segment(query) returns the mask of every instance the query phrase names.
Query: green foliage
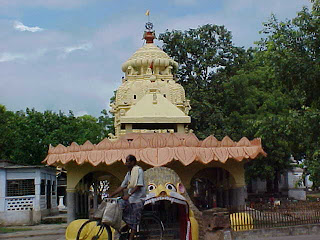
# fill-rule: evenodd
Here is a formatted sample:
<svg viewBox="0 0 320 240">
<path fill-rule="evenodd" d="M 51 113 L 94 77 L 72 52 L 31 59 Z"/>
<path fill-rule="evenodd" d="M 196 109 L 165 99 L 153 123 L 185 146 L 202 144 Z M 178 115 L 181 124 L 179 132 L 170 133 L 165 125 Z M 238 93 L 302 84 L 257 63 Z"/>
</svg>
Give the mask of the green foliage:
<svg viewBox="0 0 320 240">
<path fill-rule="evenodd" d="M 320 170 L 319 172 L 320 166 L 320 151 L 318 150 L 317 150 L 309 161 L 308 164 L 308 169 L 311 175 L 310 180 L 313 181 L 314 185 L 316 186 L 320 186 Z"/>
<path fill-rule="evenodd" d="M 71 111 L 66 116 L 63 112 L 55 113 L 51 111 L 38 112 L 34 109 L 26 109 L 26 112 L 20 111 L 15 113 L 5 110 L 4 106 L 0 106 L 0 119 L 1 123 L 0 132 L 0 146 L 1 158 L 8 159 L 18 163 L 31 164 L 40 164 L 47 154 L 49 144 L 56 145 L 60 143 L 66 146 L 74 142 L 82 145 L 87 139 L 93 143 L 98 143 L 112 131 L 113 120 L 109 118 L 106 110 L 103 110 L 101 115 L 98 119 L 89 115 L 75 117 Z"/>
<path fill-rule="evenodd" d="M 304 121 L 305 128 L 307 129 L 306 134 L 304 134 L 305 138 L 301 145 L 306 147 L 304 158 L 305 159 L 304 163 L 307 168 L 307 173 L 310 174 L 310 180 L 312 180 L 314 185 L 313 187 L 320 187 L 320 109 L 306 109 Z"/>
<path fill-rule="evenodd" d="M 278 171 L 282 171 L 290 167 L 288 160 L 290 153 L 290 148 L 287 141 L 290 137 L 288 133 L 288 120 L 287 115 L 289 111 L 290 100 L 284 95 L 274 81 L 274 71 L 272 67 L 265 64 L 265 55 L 249 48 L 248 52 L 240 48 L 233 46 L 230 33 L 224 27 L 212 25 L 206 25 L 195 29 L 191 29 L 185 32 L 176 31 L 163 33 L 160 37 L 164 42 L 164 50 L 182 64 L 177 73 L 180 79 L 180 83 L 185 87 L 187 95 L 191 101 L 192 109 L 190 114 L 193 120 L 191 127 L 201 139 L 211 134 L 221 139 L 226 135 L 237 141 L 245 135 L 249 138 L 262 137 L 265 150 L 269 153 L 268 159 L 257 159 L 248 165 L 248 178 L 254 178 L 259 177 L 264 178 L 273 177 Z"/>
<path fill-rule="evenodd" d="M 264 24 L 264 28 L 262 32 L 268 36 L 257 43 L 259 48 L 267 53 L 267 61 L 275 70 L 277 82 L 283 86 L 283 91 L 290 93 L 291 91 L 298 92 L 304 101 L 304 106 L 320 108 L 320 96 L 319 92 L 314 90 L 320 88 L 320 83 L 318 80 L 320 76 L 320 4 L 319 0 L 314 0 L 311 11 L 305 7 L 299 12 L 297 16 L 291 20 L 279 21 L 273 14 L 268 22 Z"/>
<path fill-rule="evenodd" d="M 0 159 L 3 159 L 11 156 L 11 153 L 10 148 L 15 144 L 16 130 L 14 126 L 13 125 L 14 119 L 15 121 L 15 116 L 13 113 L 6 110 L 5 106 L 1 105 L 0 106 Z"/>
<path fill-rule="evenodd" d="M 163 41 L 163 49 L 179 63 L 175 78 L 182 84 L 191 103 L 192 109 L 190 113 L 192 120 L 191 127 L 201 139 L 213 134 L 220 139 L 227 135 L 236 141 L 245 136 L 251 139 L 257 137 L 262 138 L 263 147 L 268 154 L 267 158 L 258 158 L 247 165 L 247 178 L 265 178 L 269 180 L 276 179 L 280 173 L 290 168 L 289 156 L 293 155 L 296 159 L 302 159 L 315 186 L 320 186 L 320 40 L 320 0 L 312 0 L 312 9 L 303 8 L 293 20 L 279 21 L 274 15 L 264 24 L 263 37 L 257 44 L 257 49 L 245 49 L 235 46 L 232 42 L 232 34 L 225 27 L 209 24 L 185 31 L 168 31 L 160 35 L 159 39 Z M 104 109 L 98 119 L 88 115 L 76 117 L 70 111 L 68 115 L 48 111 L 41 113 L 31 109 L 14 113 L 6 110 L 4 106 L 0 105 L 0 157 L 23 163 L 39 164 L 46 156 L 49 143 L 55 145 L 59 143 L 67 145 L 74 141 L 82 145 L 87 139 L 96 144 L 113 131 L 112 120 Z"/>
<path fill-rule="evenodd" d="M 184 87 L 187 97 L 190 99 L 192 107 L 190 114 L 192 118 L 191 128 L 195 131 L 201 139 L 214 131 L 217 136 L 223 136 L 231 130 L 224 126 L 223 106 L 220 105 L 223 91 L 222 83 L 238 69 L 241 65 L 250 55 L 244 49 L 234 46 L 231 40 L 231 32 L 226 30 L 224 26 L 220 26 L 207 24 L 196 29 L 190 29 L 184 32 L 178 31 L 167 32 L 160 34 L 159 39 L 163 41 L 163 49 L 179 63 L 179 69 L 177 69 L 176 76 L 178 80 Z"/>
<path fill-rule="evenodd" d="M 316 186 L 320 186 L 320 176 L 316 173 L 320 171 L 319 159 L 316 154 L 320 148 L 319 128 L 320 116 L 320 92 L 315 89 L 320 89 L 320 5 L 320 0 L 313 0 L 311 10 L 305 7 L 291 20 L 279 21 L 273 14 L 268 22 L 264 24 L 263 32 L 267 36 L 257 43 L 261 53 L 264 55 L 264 62 L 273 69 L 274 75 L 274 83 L 288 101 L 287 108 L 289 112 L 286 116 L 288 120 L 287 128 L 286 132 L 289 136 L 288 145 L 290 152 L 294 155 L 296 159 L 305 159 L 307 170 Z"/>
<path fill-rule="evenodd" d="M 163 49 L 181 65 L 176 73 L 180 83 L 184 86 L 187 96 L 191 102 L 192 109 L 190 113 L 192 120 L 191 127 L 200 138 L 213 134 L 220 139 L 226 135 L 237 141 L 243 136 L 250 138 L 261 137 L 263 146 L 268 155 L 267 158 L 259 158 L 247 164 L 247 178 L 265 178 L 272 180 L 291 167 L 289 159 L 291 154 L 297 159 L 304 159 L 313 180 L 317 185 L 317 178 L 320 185 L 320 177 L 316 174 L 320 171 L 319 156 L 314 152 L 320 149 L 320 119 L 319 115 L 320 103 L 320 92 L 315 90 L 320 88 L 320 61 L 319 57 L 320 45 L 319 33 L 320 29 L 319 0 L 314 0 L 312 9 L 303 8 L 293 20 L 279 21 L 273 14 L 268 22 L 264 24 L 263 32 L 265 37 L 257 43 L 257 48 L 245 50 L 232 44 L 231 33 L 222 26 L 206 25 L 185 31 L 178 31 L 166 32 L 158 37 L 164 42 Z"/>
</svg>

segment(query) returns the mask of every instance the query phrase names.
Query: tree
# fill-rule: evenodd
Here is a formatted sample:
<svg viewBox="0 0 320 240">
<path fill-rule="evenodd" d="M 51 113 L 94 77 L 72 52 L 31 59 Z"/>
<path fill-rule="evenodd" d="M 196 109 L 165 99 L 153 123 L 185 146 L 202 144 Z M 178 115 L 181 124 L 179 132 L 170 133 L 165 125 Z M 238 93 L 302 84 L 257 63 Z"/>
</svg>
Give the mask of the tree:
<svg viewBox="0 0 320 240">
<path fill-rule="evenodd" d="M 9 158 L 12 156 L 12 149 L 15 145 L 16 131 L 12 123 L 14 122 L 15 116 L 13 112 L 7 111 L 4 105 L 0 105 L 0 159 L 4 159 Z"/>
<path fill-rule="evenodd" d="M 265 56 L 265 64 L 271 67 L 275 73 L 274 83 L 280 87 L 281 93 L 285 95 L 291 101 L 289 105 L 290 111 L 294 117 L 290 122 L 295 124 L 296 128 L 290 128 L 293 133 L 293 137 L 290 141 L 291 146 L 290 150 L 296 159 L 304 159 L 307 167 L 307 171 L 311 174 L 311 178 L 315 184 L 319 184 L 320 180 L 317 171 L 320 171 L 318 153 L 320 148 L 319 129 L 320 113 L 319 115 L 320 103 L 320 92 L 315 90 L 320 88 L 320 19 L 320 0 L 311 0 L 312 4 L 311 10 L 305 7 L 291 20 L 279 21 L 273 14 L 268 22 L 264 24 L 263 32 L 267 36 L 258 42 L 258 46 Z"/>
<path fill-rule="evenodd" d="M 176 73 L 177 80 L 183 86 L 186 91 L 187 98 L 190 99 L 192 108 L 190 114 L 192 118 L 191 128 L 195 130 L 196 134 L 201 138 L 205 137 L 213 132 L 218 136 L 224 136 L 228 129 L 225 129 L 224 122 L 224 118 L 220 99 L 223 93 L 222 83 L 228 79 L 250 56 L 243 48 L 235 47 L 232 42 L 231 32 L 227 30 L 224 26 L 220 26 L 207 24 L 196 29 L 190 29 L 184 32 L 175 30 L 171 32 L 168 31 L 159 35 L 159 39 L 163 41 L 163 50 L 179 63 L 179 68 Z"/>
<path fill-rule="evenodd" d="M 277 184 L 279 175 L 291 167 L 289 158 L 292 153 L 292 149 L 295 142 L 299 142 L 301 135 L 297 134 L 301 125 L 300 118 L 295 111 L 291 108 L 292 102 L 297 101 L 281 92 L 281 87 L 276 83 L 274 71 L 272 67 L 265 64 L 263 52 L 256 52 L 253 59 L 246 64 L 236 74 L 223 84 L 225 89 L 223 98 L 224 104 L 225 119 L 225 124 L 234 129 L 234 133 L 238 137 L 245 136 L 252 139 L 257 137 L 262 139 L 263 146 L 268 155 L 266 158 L 259 158 L 248 163 L 246 167 L 246 176 L 247 180 L 258 178 L 263 179 L 267 179 L 269 191 L 277 191 Z"/>
<path fill-rule="evenodd" d="M 103 109 L 101 112 L 102 115 L 98 117 L 98 124 L 100 125 L 102 133 L 101 131 L 101 134 L 104 136 L 108 136 L 108 134 L 115 134 L 114 122 L 114 118 L 113 116 L 110 118 L 108 113 L 106 109 Z M 113 96 L 110 100 L 111 103 L 113 100 Z"/>
<path fill-rule="evenodd" d="M 180 83 L 184 86 L 187 96 L 191 101 L 192 109 L 190 113 L 192 120 L 191 127 L 201 139 L 212 133 L 219 138 L 228 135 L 235 140 L 239 140 L 243 135 L 252 138 L 258 137 L 262 138 L 264 148 L 268 154 L 268 158 L 254 160 L 247 167 L 247 177 L 252 178 L 261 177 L 276 182 L 279 174 L 291 167 L 289 158 L 292 153 L 297 159 L 306 158 L 306 162 L 311 166 L 316 160 L 315 150 L 319 148 L 319 138 L 318 130 L 312 130 L 315 120 L 319 120 L 318 114 L 320 94 L 313 89 L 319 89 L 319 38 L 319 0 L 314 0 L 312 10 L 303 8 L 294 19 L 281 22 L 273 15 L 268 23 L 263 24 L 265 37 L 257 43 L 257 48 L 245 50 L 233 45 L 231 39 L 231 33 L 222 26 L 210 25 L 203 26 L 183 32 L 179 31 L 166 32 L 158 37 L 164 42 L 163 49 L 180 64 L 176 74 Z M 310 168 L 314 173 L 316 168 Z"/>
<path fill-rule="evenodd" d="M 314 89 L 320 89 L 320 83 L 318 80 L 320 77 L 320 0 L 312 0 L 313 4 L 311 10 L 305 7 L 300 11 L 296 17 L 291 20 L 282 21 L 278 21 L 275 15 L 272 15 L 269 21 L 264 24 L 264 28 L 262 32 L 267 36 L 257 43 L 259 48 L 267 53 L 268 64 L 272 65 L 275 70 L 277 80 L 283 87 L 283 91 L 290 95 L 297 94 L 303 98 L 303 105 L 310 107 L 320 108 L 320 93 Z"/>
<path fill-rule="evenodd" d="M 87 139 L 93 143 L 97 143 L 107 136 L 112 129 L 112 119 L 107 116 L 106 111 L 102 111 L 102 115 L 98 119 L 90 115 L 86 115 L 79 117 L 75 117 L 71 111 L 66 115 L 60 111 L 58 114 L 51 111 L 39 112 L 34 109 L 26 109 L 26 112 L 20 111 L 15 113 L 8 111 L 2 106 L 0 106 L 0 120 L 1 122 L 0 133 L 5 133 L 0 138 L 1 157 L 11 160 L 17 163 L 28 164 L 40 164 L 47 154 L 49 144 L 56 145 L 60 143 L 67 146 L 74 142 L 82 145 Z"/>
<path fill-rule="evenodd" d="M 305 150 L 302 155 L 301 159 L 304 159 L 304 164 L 306 168 L 306 174 L 310 174 L 310 180 L 313 181 L 313 188 L 319 188 L 320 186 L 320 128 L 320 110 L 316 109 L 306 108 L 304 115 L 304 123 L 306 131 L 304 133 L 304 137 L 303 141 L 299 144 L 302 145 Z"/>
</svg>

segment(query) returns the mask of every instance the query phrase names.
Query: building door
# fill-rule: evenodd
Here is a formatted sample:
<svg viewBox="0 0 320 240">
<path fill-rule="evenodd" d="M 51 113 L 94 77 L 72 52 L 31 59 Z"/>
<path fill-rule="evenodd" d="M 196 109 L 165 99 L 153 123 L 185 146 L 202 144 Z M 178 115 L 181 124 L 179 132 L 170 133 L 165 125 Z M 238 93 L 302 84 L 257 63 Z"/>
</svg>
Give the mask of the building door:
<svg viewBox="0 0 320 240">
<path fill-rule="evenodd" d="M 49 179 L 47 182 L 46 190 L 47 188 L 46 195 L 47 209 L 51 209 L 51 182 Z"/>
</svg>

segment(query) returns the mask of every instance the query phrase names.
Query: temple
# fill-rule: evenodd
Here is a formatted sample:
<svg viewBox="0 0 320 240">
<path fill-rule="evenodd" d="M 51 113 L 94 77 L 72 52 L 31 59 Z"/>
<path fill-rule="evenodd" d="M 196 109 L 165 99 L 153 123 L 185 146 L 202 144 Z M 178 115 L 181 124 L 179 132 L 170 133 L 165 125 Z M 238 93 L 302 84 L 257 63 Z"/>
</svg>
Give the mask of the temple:
<svg viewBox="0 0 320 240">
<path fill-rule="evenodd" d="M 173 60 L 163 51 L 153 44 L 155 33 L 151 29 L 147 29 L 144 34 L 144 39 L 146 40 L 146 44 L 135 52 L 122 66 L 122 70 L 125 74 L 121 85 L 117 91 L 115 102 L 111 104 L 112 112 L 115 117 L 115 134 L 117 138 L 128 133 L 144 133 L 148 132 L 171 133 L 184 133 L 188 132 L 187 127 L 191 120 L 188 115 L 190 108 L 189 100 L 186 99 L 184 89 L 180 84 L 176 83 L 173 73 L 178 67 L 178 63 Z M 150 24 L 146 27 L 150 28 Z"/>
<path fill-rule="evenodd" d="M 69 146 L 59 145 L 55 147 L 50 146 L 49 151 L 44 163 L 50 165 L 62 167 L 67 170 L 67 194 L 68 222 L 78 218 L 86 218 L 92 214 L 97 207 L 100 198 L 119 186 L 127 170 L 123 163 L 128 153 L 136 156 L 138 163 L 146 172 L 147 184 L 154 185 L 145 205 L 152 204 L 153 208 L 164 213 L 163 220 L 166 225 L 178 226 L 176 239 L 201 239 L 201 212 L 208 209 L 233 205 L 243 205 L 245 201 L 245 191 L 244 164 L 249 160 L 265 154 L 262 148 L 260 139 L 249 140 L 244 137 L 236 143 L 227 136 L 219 141 L 212 135 L 200 141 L 188 126 L 191 120 L 188 115 L 190 108 L 190 102 L 186 99 L 184 89 L 176 80 L 174 74 L 179 65 L 162 50 L 154 44 L 155 34 L 150 23 L 147 23 L 144 35 L 145 44 L 132 55 L 121 67 L 124 74 L 121 84 L 117 91 L 115 100 L 111 105 L 111 111 L 115 118 L 115 135 L 95 145 L 88 141 L 81 145 L 73 143 Z M 164 191 L 170 198 L 172 190 L 180 195 L 179 200 L 173 198 L 169 201 L 164 200 L 163 195 Z M 182 221 L 180 211 L 186 211 L 187 217 Z M 166 187 L 169 182 L 176 187 L 171 187 L 170 191 Z M 177 207 L 185 201 L 185 208 Z"/>
</svg>

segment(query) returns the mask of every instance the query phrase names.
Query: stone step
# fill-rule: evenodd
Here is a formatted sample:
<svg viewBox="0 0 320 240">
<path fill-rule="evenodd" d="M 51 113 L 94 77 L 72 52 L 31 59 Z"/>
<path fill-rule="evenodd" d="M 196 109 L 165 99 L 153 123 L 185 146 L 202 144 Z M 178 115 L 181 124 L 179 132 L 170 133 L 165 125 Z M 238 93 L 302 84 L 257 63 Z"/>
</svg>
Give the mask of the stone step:
<svg viewBox="0 0 320 240">
<path fill-rule="evenodd" d="M 49 216 L 42 218 L 41 223 L 47 224 L 60 223 L 67 223 L 67 214 L 65 213 L 56 215 L 52 216 Z"/>
<path fill-rule="evenodd" d="M 64 210 L 59 210 L 59 214 L 67 214 L 67 209 L 62 209 Z"/>
</svg>

